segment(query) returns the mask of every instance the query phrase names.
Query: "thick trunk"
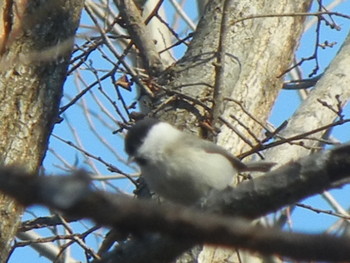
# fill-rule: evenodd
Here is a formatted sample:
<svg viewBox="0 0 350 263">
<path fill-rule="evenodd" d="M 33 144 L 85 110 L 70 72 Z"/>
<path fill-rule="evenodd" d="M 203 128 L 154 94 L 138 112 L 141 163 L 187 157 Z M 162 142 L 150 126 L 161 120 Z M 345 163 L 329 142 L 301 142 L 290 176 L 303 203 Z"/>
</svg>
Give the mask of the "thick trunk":
<svg viewBox="0 0 350 263">
<path fill-rule="evenodd" d="M 0 45 L 1 62 L 0 69 L 0 134 L 1 138 L 0 145 L 0 165 L 19 165 L 29 172 L 35 174 L 38 170 L 47 148 L 48 139 L 57 117 L 58 109 L 70 56 L 73 45 L 75 31 L 78 25 L 83 4 L 83 0 L 44 1 L 18 1 L 3 1 L 0 5 L 1 12 L 0 27 L 1 32 Z M 22 208 L 8 197 L 0 196 L 0 262 L 5 262 L 9 245 L 15 234 Z"/>
<path fill-rule="evenodd" d="M 296 48 L 303 30 L 305 16 L 293 16 L 289 14 L 303 13 L 307 12 L 311 4 L 310 0 L 291 1 L 287 0 L 277 3 L 262 0 L 258 1 L 213 0 L 209 2 L 204 14 L 199 23 L 193 39 L 184 57 L 164 74 L 160 82 L 168 91 L 178 93 L 170 103 L 174 110 L 169 112 L 169 107 L 164 107 L 165 111 L 158 111 L 159 117 L 190 130 L 196 130 L 194 124 L 207 121 L 220 131 L 216 139 L 218 144 L 223 146 L 235 154 L 239 154 L 258 144 L 261 137 L 262 126 L 256 122 L 265 123 L 268 117 L 283 83 L 283 74 L 290 65 Z M 210 248 L 205 250 L 200 254 L 201 262 L 213 262 L 220 258 L 229 258 L 233 251 Z M 160 98 L 161 103 L 165 101 L 165 96 Z M 184 93 L 187 97 L 180 97 Z M 250 257 L 248 261 L 253 262 Z"/>
</svg>

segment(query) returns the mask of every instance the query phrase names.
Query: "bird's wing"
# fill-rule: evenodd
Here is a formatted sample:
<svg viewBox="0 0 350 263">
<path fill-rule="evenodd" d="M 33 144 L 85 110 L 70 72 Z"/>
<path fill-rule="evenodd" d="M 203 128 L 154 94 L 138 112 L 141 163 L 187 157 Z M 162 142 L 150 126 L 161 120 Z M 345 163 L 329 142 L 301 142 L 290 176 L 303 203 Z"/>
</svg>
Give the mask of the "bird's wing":
<svg viewBox="0 0 350 263">
<path fill-rule="evenodd" d="M 212 142 L 198 138 L 194 136 L 189 136 L 185 139 L 187 145 L 193 147 L 200 149 L 198 150 L 203 150 L 208 153 L 219 154 L 220 154 L 226 157 L 231 163 L 234 168 L 238 171 L 246 171 L 248 168 L 242 161 L 228 152 L 228 151 Z"/>
<path fill-rule="evenodd" d="M 187 145 L 193 147 L 198 148 L 198 150 L 203 150 L 208 153 L 220 154 L 226 157 L 231 163 L 233 167 L 239 172 L 256 171 L 263 172 L 267 172 L 271 170 L 271 169 L 276 163 L 271 162 L 259 161 L 244 163 L 239 159 L 233 155 L 223 148 L 217 145 L 212 142 L 198 138 L 194 136 L 189 136 L 185 139 Z"/>
</svg>

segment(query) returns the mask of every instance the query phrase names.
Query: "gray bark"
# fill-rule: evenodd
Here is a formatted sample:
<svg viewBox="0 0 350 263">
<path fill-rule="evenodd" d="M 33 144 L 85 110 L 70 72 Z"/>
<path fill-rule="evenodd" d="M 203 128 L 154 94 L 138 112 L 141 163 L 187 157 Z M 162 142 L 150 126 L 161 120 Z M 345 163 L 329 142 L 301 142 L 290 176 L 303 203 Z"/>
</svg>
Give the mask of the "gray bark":
<svg viewBox="0 0 350 263">
<path fill-rule="evenodd" d="M 35 174 L 38 170 L 47 148 L 48 138 L 54 124 L 57 120 L 58 107 L 62 93 L 62 89 L 71 52 L 73 45 L 74 35 L 78 25 L 83 4 L 83 0 L 57 1 L 31 1 L 2 1 L 0 5 L 2 38 L 0 44 L 1 63 L 0 70 L 0 134 L 1 138 L 0 147 L 0 165 L 19 165 L 27 171 Z M 10 244 L 16 232 L 22 208 L 10 198 L 0 195 L 0 202 L 0 262 L 5 262 Z"/>
<path fill-rule="evenodd" d="M 284 17 L 274 15 L 299 13 L 308 12 L 311 1 L 285 1 L 277 3 L 269 1 L 226 1 L 214 0 L 209 2 L 198 25 L 192 41 L 184 57 L 166 72 L 160 80 L 160 84 L 167 90 L 167 96 L 160 97 L 155 106 L 161 105 L 166 111 L 158 111 L 159 118 L 164 119 L 181 127 L 199 133 L 196 124 L 210 123 L 214 129 L 221 131 L 215 137 L 202 128 L 202 135 L 216 139 L 218 144 L 223 146 L 237 155 L 257 144 L 262 128 L 255 120 L 265 123 L 268 117 L 272 107 L 283 84 L 283 74 L 290 64 L 302 33 L 305 17 L 288 15 Z M 205 248 L 200 256 L 201 262 L 211 262 L 216 259 L 237 260 L 229 257 L 235 252 L 219 249 Z M 182 100 L 177 98 L 169 103 L 164 102 L 174 93 L 179 97 L 183 94 L 188 97 Z M 271 17 L 254 18 L 254 16 L 269 14 Z M 252 262 L 251 257 L 247 261 Z M 173 111 L 168 110 L 172 107 Z M 238 103 L 228 100 L 234 100 Z"/>
</svg>

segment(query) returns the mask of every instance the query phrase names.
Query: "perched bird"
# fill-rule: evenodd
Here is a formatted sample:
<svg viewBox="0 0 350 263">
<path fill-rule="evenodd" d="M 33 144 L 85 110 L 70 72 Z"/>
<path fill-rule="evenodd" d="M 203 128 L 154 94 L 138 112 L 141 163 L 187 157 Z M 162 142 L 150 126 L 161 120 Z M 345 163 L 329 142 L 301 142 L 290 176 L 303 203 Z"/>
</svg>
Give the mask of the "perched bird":
<svg viewBox="0 0 350 263">
<path fill-rule="evenodd" d="M 173 126 L 165 122 L 150 118 L 146 118 L 136 123 L 128 132 L 125 139 L 125 149 L 131 160 L 135 161 L 139 166 L 146 183 L 150 189 L 162 197 L 173 202 L 189 205 L 193 204 L 206 195 L 212 189 L 221 190 L 232 184 L 235 175 L 239 172 L 248 171 L 268 171 L 274 164 L 266 162 L 258 162 L 244 163 L 221 147 L 211 142 L 178 130 Z"/>
</svg>

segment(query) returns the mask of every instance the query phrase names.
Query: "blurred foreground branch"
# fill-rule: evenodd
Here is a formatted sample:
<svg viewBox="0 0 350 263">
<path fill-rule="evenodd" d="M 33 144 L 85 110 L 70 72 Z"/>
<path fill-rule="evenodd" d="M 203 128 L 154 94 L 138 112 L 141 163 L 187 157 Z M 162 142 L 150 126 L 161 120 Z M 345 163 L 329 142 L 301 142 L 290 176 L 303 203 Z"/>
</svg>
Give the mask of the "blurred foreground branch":
<svg viewBox="0 0 350 263">
<path fill-rule="evenodd" d="M 314 155 L 286 165 L 259 178 L 241 183 L 238 187 L 227 189 L 221 192 L 213 192 L 202 205 L 206 211 L 169 204 L 160 206 L 151 201 L 131 199 L 121 195 L 110 194 L 90 188 L 90 178 L 85 171 L 76 171 L 72 176 L 46 176 L 32 177 L 17 168 L 0 168 L 0 190 L 9 195 L 25 206 L 40 204 L 60 211 L 66 215 L 78 218 L 90 218 L 100 225 L 118 228 L 127 233 L 133 233 L 136 238 L 122 245 L 100 262 L 111 262 L 118 259 L 118 262 L 163 262 L 171 260 L 193 245 L 207 243 L 249 249 L 264 254 L 275 254 L 301 260 L 344 261 L 350 260 L 350 238 L 321 234 L 311 234 L 289 233 L 276 229 L 254 226 L 243 217 L 255 218 L 312 195 L 333 187 L 339 187 L 349 180 L 350 172 L 350 145 L 347 144 L 329 151 Z M 235 216 L 228 218 L 228 214 Z"/>
</svg>

